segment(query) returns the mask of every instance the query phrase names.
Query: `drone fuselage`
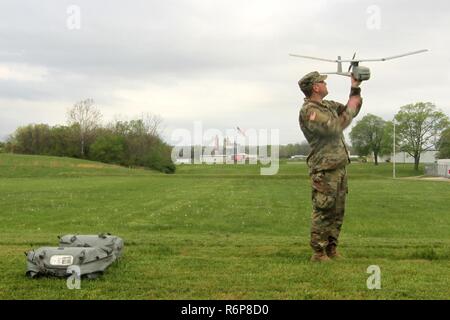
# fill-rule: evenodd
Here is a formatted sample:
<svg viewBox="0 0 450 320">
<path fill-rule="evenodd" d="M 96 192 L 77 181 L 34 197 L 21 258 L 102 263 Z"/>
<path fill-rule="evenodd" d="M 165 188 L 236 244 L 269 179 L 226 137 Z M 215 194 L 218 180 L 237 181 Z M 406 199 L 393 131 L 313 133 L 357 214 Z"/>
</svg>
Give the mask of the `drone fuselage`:
<svg viewBox="0 0 450 320">
<path fill-rule="evenodd" d="M 353 66 L 352 70 L 352 74 L 355 79 L 359 81 L 365 81 L 370 79 L 370 70 L 368 67 L 360 66 Z"/>
</svg>

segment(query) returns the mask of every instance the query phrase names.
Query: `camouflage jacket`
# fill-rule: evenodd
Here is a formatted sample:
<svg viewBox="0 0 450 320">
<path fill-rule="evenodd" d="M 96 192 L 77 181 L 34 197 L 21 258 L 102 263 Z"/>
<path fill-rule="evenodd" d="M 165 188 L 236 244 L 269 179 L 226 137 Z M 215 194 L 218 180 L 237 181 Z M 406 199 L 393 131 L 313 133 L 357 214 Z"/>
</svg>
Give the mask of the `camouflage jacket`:
<svg viewBox="0 0 450 320">
<path fill-rule="evenodd" d="M 362 104 L 362 100 L 356 112 L 344 105 L 334 101 L 324 100 L 320 103 L 306 99 L 300 111 L 299 118 L 300 127 L 312 150 L 307 159 L 307 163 L 312 173 L 323 170 L 330 170 L 340 168 L 346 166 L 350 161 L 348 152 L 343 135 L 343 131 L 351 122 L 354 117 L 356 117 Z"/>
</svg>

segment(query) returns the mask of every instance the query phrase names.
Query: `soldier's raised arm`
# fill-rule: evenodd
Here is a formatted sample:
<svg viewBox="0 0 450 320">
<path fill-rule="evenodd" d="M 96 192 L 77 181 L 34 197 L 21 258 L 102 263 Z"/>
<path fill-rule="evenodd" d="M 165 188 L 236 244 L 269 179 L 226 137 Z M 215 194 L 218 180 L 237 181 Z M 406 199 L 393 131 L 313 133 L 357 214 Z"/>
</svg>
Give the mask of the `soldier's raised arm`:
<svg viewBox="0 0 450 320">
<path fill-rule="evenodd" d="M 361 89 L 359 86 L 361 82 L 358 81 L 351 76 L 351 88 L 348 101 L 346 105 L 333 101 L 329 101 L 336 110 L 339 116 L 341 122 L 342 130 L 346 128 L 351 122 L 353 118 L 357 116 L 362 106 Z"/>
<path fill-rule="evenodd" d="M 352 120 L 358 113 L 360 109 L 362 100 L 359 96 L 358 100 L 354 96 L 350 96 L 348 105 L 341 104 L 331 101 L 337 109 L 338 113 L 338 117 L 332 116 L 331 113 L 323 110 L 312 103 L 308 105 L 302 110 L 301 115 L 304 125 L 312 132 L 321 136 L 325 136 L 340 135 L 343 131 L 343 130 L 349 126 Z"/>
<path fill-rule="evenodd" d="M 347 109 L 353 118 L 357 116 L 360 110 L 362 105 L 361 90 L 360 86 L 361 82 L 356 80 L 352 75 L 351 77 L 351 89 L 348 102 L 347 103 Z"/>
</svg>

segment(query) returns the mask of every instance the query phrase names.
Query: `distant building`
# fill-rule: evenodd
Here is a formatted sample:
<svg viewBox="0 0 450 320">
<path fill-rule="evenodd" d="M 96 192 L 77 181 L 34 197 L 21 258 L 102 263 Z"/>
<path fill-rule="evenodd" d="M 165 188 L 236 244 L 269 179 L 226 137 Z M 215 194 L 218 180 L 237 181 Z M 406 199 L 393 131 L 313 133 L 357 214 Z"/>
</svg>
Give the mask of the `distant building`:
<svg viewBox="0 0 450 320">
<path fill-rule="evenodd" d="M 289 158 L 292 160 L 306 160 L 307 158 L 307 156 L 303 155 L 294 155 Z"/>
<path fill-rule="evenodd" d="M 176 159 L 175 163 L 176 165 L 179 164 L 192 164 L 192 159 L 188 158 L 178 158 L 180 159 Z"/>
<path fill-rule="evenodd" d="M 419 161 L 421 163 L 435 163 L 436 161 L 436 156 L 438 152 L 439 151 L 426 151 L 421 153 Z M 395 156 L 395 162 L 398 163 L 414 163 L 414 157 L 410 156 L 408 153 L 404 152 L 398 152 Z M 392 155 L 388 155 L 384 156 L 379 156 L 378 161 L 379 162 L 393 162 Z M 374 162 L 373 157 L 368 157 L 368 160 Z"/>
<path fill-rule="evenodd" d="M 450 178 L 450 159 L 440 159 L 436 161 L 438 162 L 437 163 L 431 164 L 427 164 L 425 167 L 425 175 L 430 176 L 438 176 L 443 177 Z"/>
<path fill-rule="evenodd" d="M 437 171 L 438 175 L 443 177 L 450 178 L 450 159 L 439 159 L 437 162 Z"/>
<path fill-rule="evenodd" d="M 254 163 L 256 164 L 258 160 L 262 160 L 256 155 L 251 155 L 244 153 L 237 153 L 236 155 L 232 154 L 228 154 L 206 155 L 201 155 L 197 161 L 200 161 L 200 163 L 211 164 L 234 164 L 235 162 L 242 163 L 249 162 L 250 164 Z M 179 158 L 175 160 L 175 164 L 179 165 L 180 164 L 189 164 L 196 163 L 191 159 L 183 158 Z"/>
<path fill-rule="evenodd" d="M 200 157 L 200 161 L 201 163 L 212 164 L 222 164 L 226 163 L 227 155 L 201 155 Z"/>
</svg>

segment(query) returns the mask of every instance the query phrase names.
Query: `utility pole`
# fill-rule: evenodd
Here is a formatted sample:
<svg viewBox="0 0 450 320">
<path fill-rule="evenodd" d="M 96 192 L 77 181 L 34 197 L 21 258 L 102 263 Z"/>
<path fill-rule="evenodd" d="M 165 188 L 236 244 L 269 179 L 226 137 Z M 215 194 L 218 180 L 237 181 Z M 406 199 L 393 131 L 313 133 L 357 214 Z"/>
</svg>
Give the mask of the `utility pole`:
<svg viewBox="0 0 450 320">
<path fill-rule="evenodd" d="M 237 140 L 236 142 L 237 137 L 235 135 L 234 142 L 234 164 L 237 164 Z"/>
<path fill-rule="evenodd" d="M 395 119 L 394 117 L 393 124 L 393 158 L 393 177 L 395 180 L 396 176 L 396 162 L 395 158 L 396 154 L 396 126 Z"/>
</svg>

